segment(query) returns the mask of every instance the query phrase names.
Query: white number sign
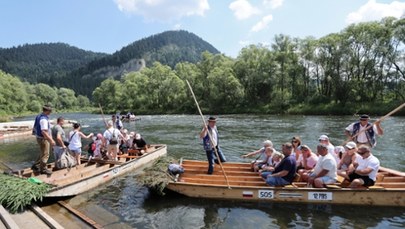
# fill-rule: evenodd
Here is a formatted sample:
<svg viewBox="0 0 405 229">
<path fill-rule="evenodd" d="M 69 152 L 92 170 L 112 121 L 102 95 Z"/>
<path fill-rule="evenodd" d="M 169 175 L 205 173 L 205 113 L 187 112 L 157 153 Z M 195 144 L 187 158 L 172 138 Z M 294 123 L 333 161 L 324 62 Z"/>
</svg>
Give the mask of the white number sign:
<svg viewBox="0 0 405 229">
<path fill-rule="evenodd" d="M 274 191 L 272 190 L 259 190 L 258 193 L 258 198 L 263 199 L 273 199 L 274 197 Z"/>
<path fill-rule="evenodd" d="M 312 200 L 325 201 L 331 201 L 333 198 L 332 192 L 308 192 L 308 200 Z"/>
</svg>

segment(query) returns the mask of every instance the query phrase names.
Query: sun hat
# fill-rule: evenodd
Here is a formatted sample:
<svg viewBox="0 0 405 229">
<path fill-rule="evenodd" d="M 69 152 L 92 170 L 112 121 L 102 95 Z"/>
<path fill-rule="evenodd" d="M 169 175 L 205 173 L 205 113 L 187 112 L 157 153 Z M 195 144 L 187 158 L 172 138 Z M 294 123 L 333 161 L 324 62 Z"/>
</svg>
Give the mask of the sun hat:
<svg viewBox="0 0 405 229">
<path fill-rule="evenodd" d="M 360 120 L 366 120 L 370 119 L 369 115 L 365 114 L 364 114 L 360 116 Z"/>
<path fill-rule="evenodd" d="M 211 116 L 210 118 L 209 116 L 208 122 L 216 122 L 216 118 Z"/>
<path fill-rule="evenodd" d="M 303 149 L 311 149 L 306 145 L 302 145 L 298 147 L 302 150 Z"/>
<path fill-rule="evenodd" d="M 352 141 L 348 142 L 345 146 L 346 148 L 350 150 L 356 147 L 356 143 Z"/>
<path fill-rule="evenodd" d="M 97 139 L 102 139 L 103 137 L 104 136 L 100 133 L 97 134 Z"/>
<path fill-rule="evenodd" d="M 319 140 L 329 140 L 329 137 L 326 135 L 321 135 L 319 138 Z"/>
</svg>

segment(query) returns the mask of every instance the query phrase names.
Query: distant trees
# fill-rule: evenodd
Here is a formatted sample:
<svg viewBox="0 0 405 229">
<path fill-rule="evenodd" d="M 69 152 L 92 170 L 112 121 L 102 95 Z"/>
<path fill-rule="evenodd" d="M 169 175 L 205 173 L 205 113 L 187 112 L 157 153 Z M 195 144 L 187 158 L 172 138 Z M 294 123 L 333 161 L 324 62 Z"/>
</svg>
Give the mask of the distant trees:
<svg viewBox="0 0 405 229">
<path fill-rule="evenodd" d="M 140 113 L 188 113 L 196 111 L 194 102 L 190 97 L 190 92 L 184 80 L 189 81 L 204 112 L 227 113 L 260 112 L 267 113 L 305 113 L 320 114 L 325 113 L 344 114 L 357 112 L 365 107 L 381 113 L 405 100 L 405 19 L 385 18 L 381 21 L 367 22 L 350 25 L 339 33 L 332 33 L 318 39 L 311 37 L 300 39 L 281 34 L 275 36 L 269 47 L 261 44 L 248 46 L 242 49 L 236 58 L 231 58 L 219 53 L 210 45 L 198 37 L 185 31 L 170 31 L 137 41 L 116 53 L 94 61 L 76 71 L 69 77 L 59 72 L 55 72 L 56 77 L 48 78 L 56 84 L 67 85 L 74 90 L 63 87 L 58 89 L 51 85 L 40 83 L 31 85 L 3 72 L 0 76 L 6 80 L 1 80 L 0 105 L 1 111 L 14 113 L 23 110 L 36 111 L 45 103 L 51 103 L 58 108 L 83 107 L 90 102 L 85 96 L 74 96 L 81 93 L 91 95 L 95 105 L 101 104 L 106 111 L 111 112 L 131 110 Z M 151 62 L 141 71 L 108 75 L 115 66 L 119 66 L 135 57 L 140 57 L 159 61 Z M 39 68 L 50 60 L 46 50 L 40 57 L 47 60 L 30 66 L 34 69 Z M 5 57 L 0 55 L 0 69 L 7 62 Z M 22 62 L 17 68 L 23 72 L 28 69 Z"/>
<path fill-rule="evenodd" d="M 26 82 L 21 82 L 17 77 L 7 74 L 0 70 L 0 115 L 19 114 L 29 112 L 39 112 L 44 104 L 50 104 L 57 110 L 67 110 L 81 108 L 86 108 L 90 106 L 90 103 L 89 99 L 83 96 L 76 97 L 73 90 L 65 88 L 57 88 L 44 84 L 30 84 Z"/>
<path fill-rule="evenodd" d="M 220 54 L 203 53 L 199 62 L 195 64 L 186 62 L 179 63 L 173 68 L 157 63 L 139 72 L 127 74 L 121 81 L 107 80 L 110 84 L 115 81 L 116 87 L 121 88 L 119 104 L 108 106 L 111 111 L 128 109 L 151 113 L 194 112 L 195 107 L 184 81 L 189 79 L 202 108 L 210 112 L 226 113 L 255 111 L 264 112 L 297 112 L 296 107 L 335 107 L 334 113 L 356 112 L 364 105 L 370 104 L 370 107 L 379 108 L 374 104 L 395 104 L 405 100 L 405 19 L 386 18 L 378 22 L 368 22 L 350 25 L 342 31 L 316 39 L 312 37 L 302 39 L 292 38 L 286 35 L 276 35 L 271 46 L 251 45 L 242 49 L 237 57 L 233 59 Z M 95 102 L 104 102 L 96 95 L 109 93 L 103 85 L 93 92 Z M 314 109 L 312 113 L 323 112 Z"/>
</svg>

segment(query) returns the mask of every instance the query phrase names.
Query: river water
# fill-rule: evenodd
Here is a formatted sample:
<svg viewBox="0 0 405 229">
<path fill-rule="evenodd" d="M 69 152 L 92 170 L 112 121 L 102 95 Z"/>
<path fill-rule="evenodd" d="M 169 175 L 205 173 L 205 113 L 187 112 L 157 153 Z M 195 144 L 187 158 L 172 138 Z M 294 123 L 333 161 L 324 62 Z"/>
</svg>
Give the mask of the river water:
<svg viewBox="0 0 405 229">
<path fill-rule="evenodd" d="M 275 228 L 405 228 L 405 208 L 400 208 L 299 204 L 273 203 L 258 203 L 187 198 L 183 196 L 171 193 L 161 197 L 149 192 L 147 188 L 140 186 L 136 179 L 139 174 L 133 173 L 116 179 L 88 192 L 69 200 L 70 204 L 107 228 Z M 271 139 L 278 150 L 282 144 L 289 141 L 292 136 L 300 136 L 304 143 L 315 149 L 320 134 L 327 134 L 335 145 L 341 145 L 345 141 L 344 128 L 359 117 L 347 116 L 288 116 L 266 115 L 220 115 L 217 123 L 220 136 L 220 143 L 228 161 L 250 161 L 239 156 L 245 153 L 259 148 L 264 140 Z M 168 155 L 178 158 L 206 160 L 198 134 L 202 126 L 201 116 L 192 115 L 157 115 L 155 116 L 140 116 L 141 120 L 137 122 L 123 123 L 128 130 L 140 132 L 148 143 L 162 143 L 168 145 Z M 390 117 L 381 124 L 385 131 L 384 135 L 378 138 L 378 144 L 372 153 L 379 158 L 382 166 L 405 171 L 405 117 Z M 38 150 L 33 138 L 29 137 L 19 141 L 14 141 L 0 144 L 0 159 L 15 169 L 27 167 L 35 160 Z M 81 129 L 86 133 L 103 131 L 103 122 L 100 115 L 81 113 L 62 114 L 67 119 L 72 119 L 90 127 Z M 20 119 L 29 121 L 33 116 Z M 56 118 L 58 114 L 53 114 L 51 118 Z"/>
</svg>

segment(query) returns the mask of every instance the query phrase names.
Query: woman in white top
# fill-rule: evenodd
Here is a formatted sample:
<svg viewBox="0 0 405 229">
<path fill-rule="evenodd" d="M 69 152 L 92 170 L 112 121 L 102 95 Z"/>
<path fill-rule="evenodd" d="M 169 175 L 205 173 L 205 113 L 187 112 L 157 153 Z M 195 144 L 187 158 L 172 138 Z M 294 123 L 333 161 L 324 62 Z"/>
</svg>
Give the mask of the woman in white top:
<svg viewBox="0 0 405 229">
<path fill-rule="evenodd" d="M 76 160 L 78 165 L 82 164 L 81 163 L 81 159 L 80 161 L 82 143 L 81 142 L 81 138 L 85 138 L 88 139 L 92 137 L 93 136 L 93 132 L 86 136 L 80 131 L 80 127 L 81 127 L 79 123 L 74 123 L 73 125 L 73 129 L 69 134 L 69 145 L 68 147 L 69 149 L 73 154 Z"/>
</svg>

